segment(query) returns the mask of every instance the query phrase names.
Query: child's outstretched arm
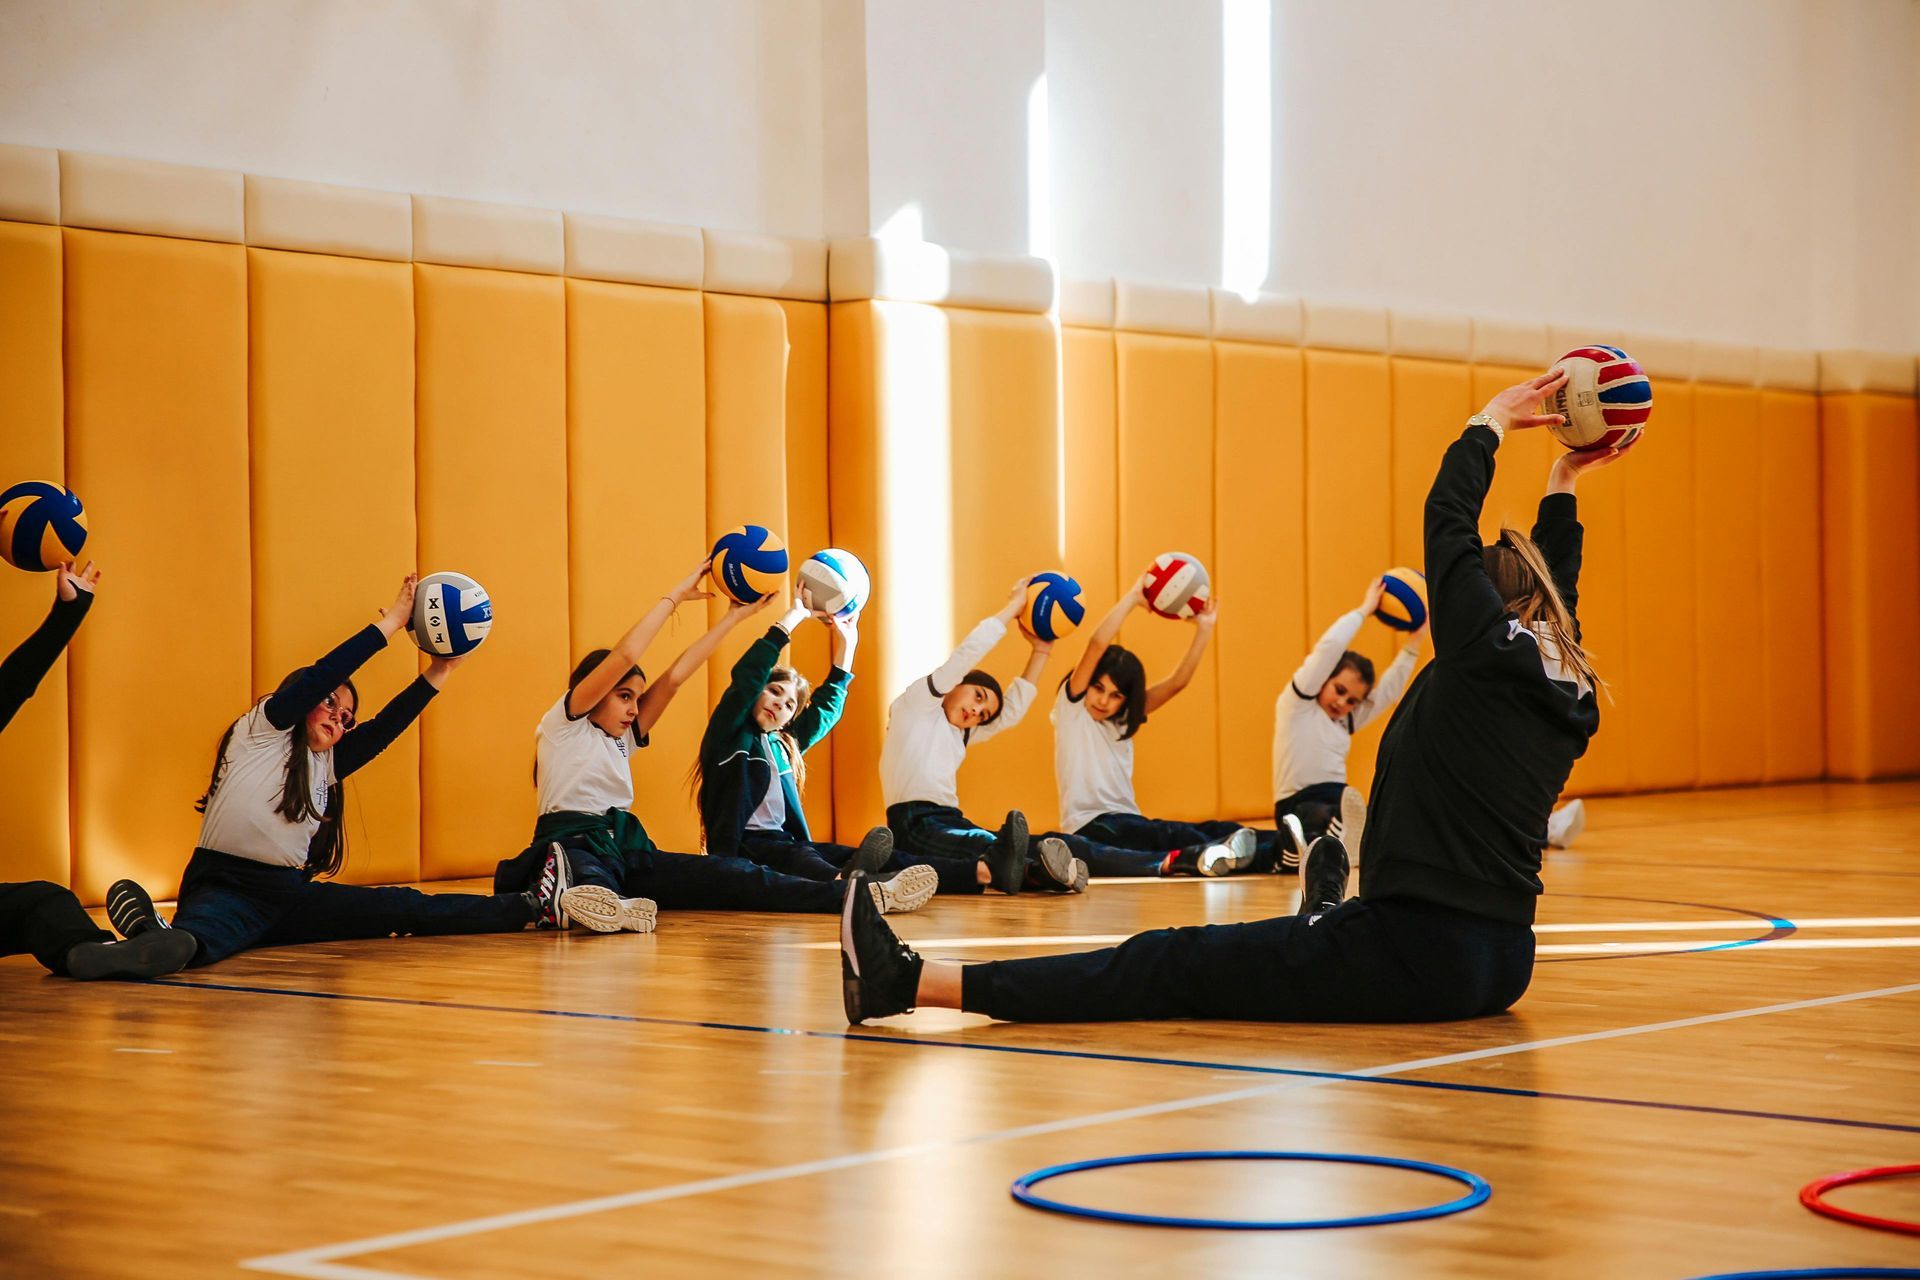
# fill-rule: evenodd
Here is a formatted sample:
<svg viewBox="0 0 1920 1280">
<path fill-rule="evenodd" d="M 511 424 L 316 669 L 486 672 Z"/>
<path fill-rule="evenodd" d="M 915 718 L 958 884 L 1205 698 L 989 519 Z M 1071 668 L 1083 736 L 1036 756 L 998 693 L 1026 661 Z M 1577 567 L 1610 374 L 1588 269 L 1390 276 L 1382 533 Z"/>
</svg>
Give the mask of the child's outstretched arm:
<svg viewBox="0 0 1920 1280">
<path fill-rule="evenodd" d="M 728 687 L 718 701 L 710 717 L 708 734 L 731 734 L 743 728 L 796 628 L 810 614 L 797 604 L 770 626 L 766 634 L 747 648 L 733 666 Z M 703 653 L 686 668 L 681 680 L 687 679 L 706 657 Z M 700 642 L 682 657 L 688 659 Z M 714 631 L 725 633 L 717 626 Z"/>
<path fill-rule="evenodd" d="M 93 601 L 101 571 L 90 562 L 77 574 L 70 562 L 55 568 L 56 600 L 46 620 L 0 664 L 0 730 L 4 728 L 33 693 L 79 627 Z"/>
<path fill-rule="evenodd" d="M 1583 551 L 1583 528 L 1578 517 L 1575 491 L 1578 479 L 1589 470 L 1609 464 L 1626 450 L 1610 448 L 1564 453 L 1555 460 L 1550 471 L 1546 495 L 1542 497 L 1531 536 L 1547 559 L 1556 587 L 1573 618 L 1576 641 L 1580 636 L 1577 606 L 1579 577 Z"/>
<path fill-rule="evenodd" d="M 712 598 L 712 593 L 701 590 L 699 584 L 711 565 L 710 558 L 701 563 L 636 622 L 609 653 L 569 694 L 566 711 L 569 717 L 576 719 L 584 715 L 613 690 L 631 669 L 637 666 L 653 640 L 681 602 Z M 642 715 L 645 704 L 643 694 Z"/>
<path fill-rule="evenodd" d="M 831 630 L 832 669 L 816 687 L 806 707 L 793 721 L 788 730 L 802 752 L 808 751 L 830 732 L 841 716 L 852 677 L 853 656 L 858 644 L 858 611 L 851 615 L 824 618 Z"/>
<path fill-rule="evenodd" d="M 1032 636 L 1026 636 L 1031 650 L 1029 660 L 1021 674 L 1003 689 L 1001 713 L 992 722 L 971 730 L 970 743 L 977 744 L 1018 725 L 1024 717 L 1035 699 L 1037 684 L 1050 654 L 1051 643 Z"/>
<path fill-rule="evenodd" d="M 1384 670 L 1368 696 L 1352 714 L 1353 726 L 1356 731 L 1380 714 L 1391 709 L 1404 694 L 1414 676 L 1420 652 L 1427 637 L 1430 623 L 1423 623 L 1421 627 L 1409 634 L 1395 660 Z"/>
<path fill-rule="evenodd" d="M 336 778 L 342 780 L 358 771 L 390 745 L 416 720 L 435 695 L 444 688 L 451 675 L 470 655 L 433 657 L 425 671 L 393 698 L 373 717 L 357 724 L 340 739 L 333 751 Z"/>
<path fill-rule="evenodd" d="M 289 730 L 352 676 L 358 668 L 383 648 L 390 637 L 411 622 L 418 579 L 417 572 L 406 575 L 394 600 L 381 611 L 374 623 L 362 628 L 309 667 L 302 668 L 263 704 L 267 722 L 276 729 Z"/>
<path fill-rule="evenodd" d="M 1312 700 L 1337 669 L 1342 656 L 1351 646 L 1366 618 L 1377 609 L 1384 589 L 1384 579 L 1376 578 L 1369 583 L 1360 606 L 1354 610 L 1337 618 L 1320 637 L 1292 678 L 1291 691 L 1302 699 Z"/>
<path fill-rule="evenodd" d="M 1149 715 L 1157 711 L 1190 684 L 1210 640 L 1217 621 L 1219 602 L 1213 598 L 1190 619 L 1196 630 L 1187 652 L 1174 672 L 1166 679 L 1148 688 L 1145 699 L 1145 711 Z"/>
<path fill-rule="evenodd" d="M 748 618 L 773 604 L 774 597 L 768 593 L 752 604 L 734 603 L 714 626 L 688 646 L 667 671 L 649 684 L 638 705 L 632 729 L 637 738 L 646 735 L 656 723 L 681 686 L 706 663 L 726 635 Z"/>
<path fill-rule="evenodd" d="M 936 697 L 944 697 L 974 668 L 999 641 L 1025 604 L 1025 593 L 1031 578 L 1022 578 L 1014 584 L 1007 601 L 1000 611 L 976 625 L 945 662 L 926 678 L 930 693 Z"/>
<path fill-rule="evenodd" d="M 1144 604 L 1144 588 L 1147 577 L 1143 574 L 1130 590 L 1120 598 L 1098 625 L 1090 637 L 1082 658 L 1068 678 L 1068 695 L 1074 699 L 1082 698 L 1091 684 L 1101 658 L 1117 637 L 1123 624 L 1132 611 Z"/>
</svg>

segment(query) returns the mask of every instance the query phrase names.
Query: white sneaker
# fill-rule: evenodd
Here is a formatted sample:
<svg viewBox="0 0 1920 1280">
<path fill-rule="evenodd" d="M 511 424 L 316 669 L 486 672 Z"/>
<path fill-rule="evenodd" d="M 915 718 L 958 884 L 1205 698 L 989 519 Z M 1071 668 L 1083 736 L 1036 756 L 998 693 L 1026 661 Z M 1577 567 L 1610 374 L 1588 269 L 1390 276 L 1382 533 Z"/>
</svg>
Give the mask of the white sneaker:
<svg viewBox="0 0 1920 1280">
<path fill-rule="evenodd" d="M 1363 857 L 1363 835 L 1366 822 L 1367 806 L 1365 798 L 1357 788 L 1348 786 L 1343 789 L 1338 834 L 1353 863 L 1357 864 Z"/>
<path fill-rule="evenodd" d="M 1584 800 L 1576 799 L 1554 811 L 1550 816 L 1548 827 L 1547 845 L 1558 848 L 1567 848 L 1583 833 L 1585 826 Z"/>
<path fill-rule="evenodd" d="M 1302 860 L 1308 843 L 1303 827 L 1296 815 L 1286 814 L 1281 818 L 1281 823 L 1289 839 L 1288 846 L 1280 851 L 1278 870 L 1288 872 L 1298 872 Z"/>
<path fill-rule="evenodd" d="M 917 911 L 933 898 L 938 888 L 938 874 L 931 866 L 915 865 L 907 867 L 885 880 L 872 880 L 868 882 L 875 905 L 883 915 Z"/>
<path fill-rule="evenodd" d="M 1252 866 L 1257 853 L 1257 840 L 1253 831 L 1246 828 L 1240 828 L 1233 832 L 1223 843 L 1230 853 L 1229 873 L 1245 871 Z"/>
<path fill-rule="evenodd" d="M 653 932 L 656 926 L 657 908 L 653 901 L 643 898 L 622 898 L 612 890 L 600 886 L 584 885 L 568 888 L 560 897 L 560 909 L 568 920 L 592 931 L 603 933 L 622 931 Z"/>
<path fill-rule="evenodd" d="M 1085 893 L 1090 881 L 1090 871 L 1087 863 L 1083 860 L 1076 857 L 1071 860 L 1069 888 L 1072 893 Z"/>
</svg>

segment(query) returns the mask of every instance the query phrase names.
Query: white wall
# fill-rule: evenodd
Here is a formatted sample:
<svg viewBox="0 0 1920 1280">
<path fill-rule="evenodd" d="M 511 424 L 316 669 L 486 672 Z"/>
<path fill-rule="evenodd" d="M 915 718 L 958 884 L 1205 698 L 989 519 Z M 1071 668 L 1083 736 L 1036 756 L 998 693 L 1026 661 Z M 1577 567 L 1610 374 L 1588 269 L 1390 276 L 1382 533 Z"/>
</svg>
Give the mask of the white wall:
<svg viewBox="0 0 1920 1280">
<path fill-rule="evenodd" d="M 614 214 L 669 222 L 818 236 L 823 233 L 821 12 L 812 0 L 0 0 L 0 141 L 94 151 L 354 185 Z"/>
</svg>

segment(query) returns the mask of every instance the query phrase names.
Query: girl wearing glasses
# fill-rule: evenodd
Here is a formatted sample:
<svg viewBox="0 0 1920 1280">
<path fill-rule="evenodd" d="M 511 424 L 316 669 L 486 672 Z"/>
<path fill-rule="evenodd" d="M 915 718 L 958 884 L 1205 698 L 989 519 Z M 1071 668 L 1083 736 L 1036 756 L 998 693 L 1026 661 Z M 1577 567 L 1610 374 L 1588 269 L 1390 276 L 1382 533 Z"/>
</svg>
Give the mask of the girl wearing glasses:
<svg viewBox="0 0 1920 1280">
<path fill-rule="evenodd" d="M 368 721 L 358 721 L 358 694 L 350 678 L 411 618 L 417 575 L 410 574 L 379 617 L 313 664 L 295 671 L 228 728 L 217 749 L 209 786 L 195 807 L 205 816 L 198 843 L 185 872 L 173 925 L 159 918 L 145 889 L 128 879 L 108 889 L 108 917 L 124 937 L 133 938 L 156 928 L 178 927 L 199 941 L 191 965 L 204 966 L 253 947 L 406 935 L 435 935 L 517 931 L 540 918 L 556 919 L 552 880 L 523 894 L 424 894 L 411 888 L 351 886 L 319 882 L 338 873 L 345 859 L 343 782 L 393 742 L 418 717 L 464 658 L 433 658 L 427 670 Z"/>
</svg>

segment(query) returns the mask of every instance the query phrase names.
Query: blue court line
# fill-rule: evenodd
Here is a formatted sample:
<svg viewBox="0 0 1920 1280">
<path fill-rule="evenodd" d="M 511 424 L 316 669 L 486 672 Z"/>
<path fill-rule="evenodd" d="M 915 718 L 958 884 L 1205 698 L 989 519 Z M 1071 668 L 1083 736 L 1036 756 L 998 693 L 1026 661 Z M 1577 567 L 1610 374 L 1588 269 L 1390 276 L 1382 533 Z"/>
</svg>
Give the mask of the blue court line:
<svg viewBox="0 0 1920 1280">
<path fill-rule="evenodd" d="M 927 1047 L 1261 1075 L 1267 1075 L 1660 1110 L 1738 1118 L 1772 1120 L 1920 1135 L 1919 1125 L 1648 1100 L 1522 1089 L 1502 1086 L 1172 1058 L 850 1032 L 839 1032 L 601 1012 L 532 1008 L 162 979 L 145 985 L 359 1003 L 521 1015 L 678 1028 L 731 1031 L 907 1047 Z"/>
</svg>

